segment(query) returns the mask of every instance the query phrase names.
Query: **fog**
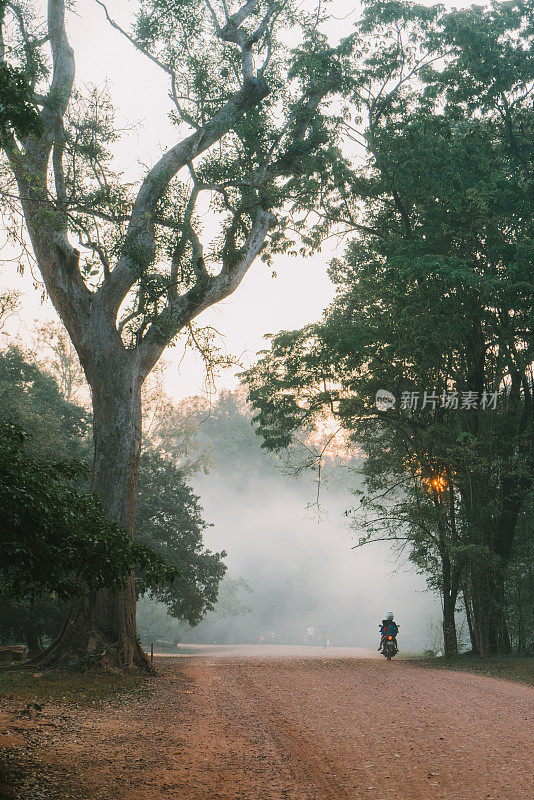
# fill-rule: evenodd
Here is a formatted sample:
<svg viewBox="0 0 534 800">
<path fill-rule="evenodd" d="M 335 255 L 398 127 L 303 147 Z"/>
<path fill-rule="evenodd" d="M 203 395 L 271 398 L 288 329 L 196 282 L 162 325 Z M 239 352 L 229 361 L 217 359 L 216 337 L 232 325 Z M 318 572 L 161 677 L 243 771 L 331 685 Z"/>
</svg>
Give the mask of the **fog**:
<svg viewBox="0 0 534 800">
<path fill-rule="evenodd" d="M 283 460 L 263 451 L 251 426 L 248 413 L 232 405 L 234 396 L 226 395 L 199 427 L 201 441 L 212 444 L 212 467 L 208 474 L 196 475 L 191 482 L 200 496 L 205 518 L 212 526 L 205 533 L 205 542 L 210 549 L 227 551 L 228 574 L 222 584 L 220 610 L 210 613 L 196 629 L 179 624 L 181 642 L 255 643 L 260 642 L 303 644 L 307 627 L 314 627 L 314 643 L 377 648 L 377 626 L 387 611 L 393 611 L 400 625 L 400 647 L 405 651 L 420 651 L 426 647 L 436 647 L 436 632 L 440 617 L 439 598 L 427 591 L 425 579 L 414 572 L 405 555 L 398 559 L 387 543 L 377 543 L 351 550 L 358 537 L 344 513 L 356 501 L 350 490 L 361 479 L 342 462 L 328 465 L 316 508 L 316 475 L 311 472 L 297 478 L 283 474 Z M 235 601 L 230 610 L 227 596 L 233 580 L 243 578 L 252 591 L 240 589 L 235 598 L 245 611 L 235 617 Z M 164 638 L 173 638 L 169 631 Z"/>
</svg>

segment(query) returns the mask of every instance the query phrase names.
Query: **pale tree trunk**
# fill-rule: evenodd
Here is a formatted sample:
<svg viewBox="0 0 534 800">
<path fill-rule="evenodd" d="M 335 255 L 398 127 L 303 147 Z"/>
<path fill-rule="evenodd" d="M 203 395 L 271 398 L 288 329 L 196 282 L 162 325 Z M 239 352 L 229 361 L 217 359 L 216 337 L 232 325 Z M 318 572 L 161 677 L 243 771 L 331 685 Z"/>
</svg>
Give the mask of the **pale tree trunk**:
<svg viewBox="0 0 534 800">
<path fill-rule="evenodd" d="M 141 400 L 142 379 L 133 359 L 128 355 L 98 364 L 92 371 L 87 370 L 93 396 L 95 457 L 91 489 L 98 496 L 109 519 L 119 524 L 132 535 L 134 526 L 142 427 Z M 87 594 L 72 603 L 62 631 L 45 653 L 32 663 L 41 666 L 94 666 L 108 670 L 131 671 L 150 671 L 150 665 L 138 642 L 136 628 L 136 604 L 134 578 L 132 574 L 124 590 L 115 593 L 107 590 Z"/>
</svg>

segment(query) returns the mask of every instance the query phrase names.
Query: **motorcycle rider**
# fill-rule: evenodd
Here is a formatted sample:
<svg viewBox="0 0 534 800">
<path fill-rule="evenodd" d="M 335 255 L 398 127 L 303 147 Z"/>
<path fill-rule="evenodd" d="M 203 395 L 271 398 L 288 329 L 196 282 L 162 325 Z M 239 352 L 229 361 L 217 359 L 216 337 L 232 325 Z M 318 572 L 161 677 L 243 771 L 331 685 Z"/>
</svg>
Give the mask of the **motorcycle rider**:
<svg viewBox="0 0 534 800">
<path fill-rule="evenodd" d="M 379 629 L 381 636 L 380 644 L 378 649 L 379 653 L 382 649 L 388 635 L 392 635 L 393 637 L 396 650 L 398 650 L 396 637 L 398 633 L 399 628 L 397 624 L 394 620 L 394 616 L 393 612 L 388 612 L 385 619 L 384 619 L 379 627 Z"/>
</svg>

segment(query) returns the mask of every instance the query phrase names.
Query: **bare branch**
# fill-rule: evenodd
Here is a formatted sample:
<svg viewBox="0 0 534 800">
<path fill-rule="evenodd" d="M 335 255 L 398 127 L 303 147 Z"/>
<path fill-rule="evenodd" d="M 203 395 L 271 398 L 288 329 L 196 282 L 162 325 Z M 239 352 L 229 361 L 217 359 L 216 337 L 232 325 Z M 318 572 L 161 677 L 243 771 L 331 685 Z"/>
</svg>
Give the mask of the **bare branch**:
<svg viewBox="0 0 534 800">
<path fill-rule="evenodd" d="M 111 27 L 118 31 L 123 36 L 140 52 L 161 69 L 170 76 L 174 75 L 173 70 L 171 69 L 151 53 L 148 49 L 144 47 L 112 18 L 109 13 L 106 4 L 100 0 L 94 0 L 104 11 L 107 20 Z"/>
<path fill-rule="evenodd" d="M 381 541 L 410 541 L 409 537 L 391 536 L 393 537 L 388 537 L 372 538 L 365 541 L 360 542 L 357 544 L 351 547 L 351 549 L 356 549 L 365 545 Z"/>
</svg>

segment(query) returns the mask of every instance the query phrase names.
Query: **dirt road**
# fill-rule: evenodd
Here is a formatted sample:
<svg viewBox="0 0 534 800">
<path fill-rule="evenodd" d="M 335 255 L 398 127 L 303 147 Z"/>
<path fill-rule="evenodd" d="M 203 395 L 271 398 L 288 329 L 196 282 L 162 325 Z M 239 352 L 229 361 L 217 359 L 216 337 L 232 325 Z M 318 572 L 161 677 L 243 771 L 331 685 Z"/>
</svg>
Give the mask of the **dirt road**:
<svg viewBox="0 0 534 800">
<path fill-rule="evenodd" d="M 199 657 L 159 659 L 155 691 L 150 700 L 120 707 L 63 713 L 62 730 L 41 753 L 44 774 L 50 775 L 46 800 L 81 797 L 93 800 L 349 800 L 532 800 L 534 793 L 532 762 L 534 691 L 529 687 L 464 673 L 422 669 L 401 661 L 340 657 L 334 652 L 319 649 L 303 653 L 307 657 L 289 658 L 263 648 L 264 658 L 242 651 L 204 651 Z"/>
</svg>

